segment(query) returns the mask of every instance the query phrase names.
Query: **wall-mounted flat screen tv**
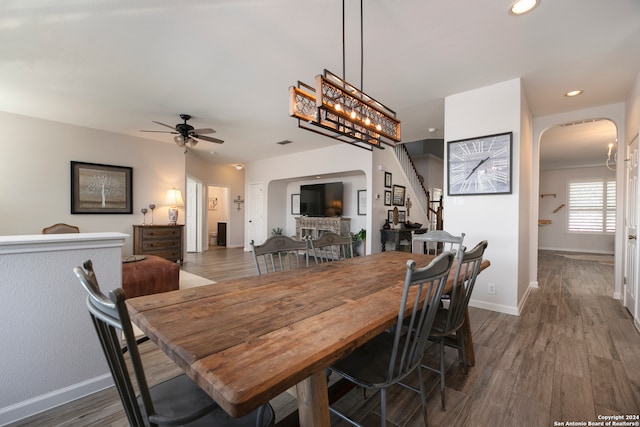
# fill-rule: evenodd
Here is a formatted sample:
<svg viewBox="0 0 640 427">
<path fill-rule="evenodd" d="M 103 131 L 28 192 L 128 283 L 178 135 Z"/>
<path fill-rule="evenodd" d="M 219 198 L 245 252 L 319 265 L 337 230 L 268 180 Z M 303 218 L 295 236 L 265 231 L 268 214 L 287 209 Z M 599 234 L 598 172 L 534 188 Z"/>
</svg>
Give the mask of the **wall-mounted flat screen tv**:
<svg viewBox="0 0 640 427">
<path fill-rule="evenodd" d="M 343 182 L 334 182 L 332 183 L 313 184 L 307 185 L 301 185 L 300 190 L 301 195 L 300 200 L 300 213 L 303 215 L 318 217 L 325 217 L 342 216 L 343 196 Z"/>
</svg>

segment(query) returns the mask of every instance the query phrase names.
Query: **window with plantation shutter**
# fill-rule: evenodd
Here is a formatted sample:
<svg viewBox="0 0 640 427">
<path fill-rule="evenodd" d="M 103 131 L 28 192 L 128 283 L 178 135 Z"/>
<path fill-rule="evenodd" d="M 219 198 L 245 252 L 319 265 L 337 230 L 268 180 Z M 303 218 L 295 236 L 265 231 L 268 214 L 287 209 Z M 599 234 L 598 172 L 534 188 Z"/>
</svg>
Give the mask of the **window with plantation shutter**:
<svg viewBox="0 0 640 427">
<path fill-rule="evenodd" d="M 578 233 L 615 233 L 616 188 L 616 184 L 614 180 L 602 179 L 601 180 L 583 181 L 570 181 L 569 186 L 568 231 Z"/>
</svg>

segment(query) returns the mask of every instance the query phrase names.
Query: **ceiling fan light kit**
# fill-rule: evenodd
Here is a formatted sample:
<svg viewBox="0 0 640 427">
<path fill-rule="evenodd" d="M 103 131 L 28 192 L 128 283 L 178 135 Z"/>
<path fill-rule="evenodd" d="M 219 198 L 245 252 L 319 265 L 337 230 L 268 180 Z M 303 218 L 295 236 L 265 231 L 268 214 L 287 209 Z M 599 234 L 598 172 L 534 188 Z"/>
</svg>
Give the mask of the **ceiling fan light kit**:
<svg viewBox="0 0 640 427">
<path fill-rule="evenodd" d="M 196 146 L 200 140 L 212 142 L 221 144 L 225 141 L 211 137 L 203 135 L 217 132 L 213 129 L 209 128 L 196 129 L 186 122 L 191 119 L 191 116 L 187 114 L 180 114 L 180 118 L 185 122 L 176 124 L 175 127 L 159 122 L 155 121 L 152 122 L 171 129 L 172 131 L 141 130 L 141 132 L 169 133 L 176 135 L 174 138 L 174 142 L 180 147 L 184 147 L 188 146 L 192 148 Z"/>
</svg>

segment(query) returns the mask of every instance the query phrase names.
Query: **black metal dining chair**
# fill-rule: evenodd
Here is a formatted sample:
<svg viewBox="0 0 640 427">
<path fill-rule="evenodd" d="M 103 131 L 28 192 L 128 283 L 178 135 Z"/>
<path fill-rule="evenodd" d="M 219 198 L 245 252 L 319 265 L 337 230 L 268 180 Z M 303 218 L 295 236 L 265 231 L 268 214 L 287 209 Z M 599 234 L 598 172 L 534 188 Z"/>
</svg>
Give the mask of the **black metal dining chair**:
<svg viewBox="0 0 640 427">
<path fill-rule="evenodd" d="M 381 406 L 381 427 L 386 426 L 387 389 L 393 385 L 398 384 L 420 394 L 425 427 L 428 423 L 427 418 L 426 395 L 420 365 L 432 326 L 454 257 L 451 252 L 445 252 L 434 259 L 426 266 L 418 269 L 414 260 L 408 260 L 402 296 L 399 302 L 399 309 L 396 323 L 393 328 L 373 338 L 333 365 L 331 371 L 365 389 L 380 390 Z M 417 372 L 419 389 L 402 382 L 412 372 Z M 351 424 L 361 426 L 331 406 L 330 411 Z M 408 310 L 411 311 L 405 328 L 404 321 Z"/>
<path fill-rule="evenodd" d="M 232 418 L 194 382 L 186 375 L 182 374 L 153 386 L 149 387 L 125 302 L 125 295 L 122 289 L 115 289 L 106 296 L 101 291 L 90 260 L 83 264 L 84 269 L 78 266 L 73 270 L 87 294 L 86 304 L 117 388 L 130 425 L 136 427 L 163 425 L 170 426 L 184 425 L 193 426 L 243 427 L 266 426 L 273 426 L 275 419 L 273 408 L 268 403 L 246 416 L 239 418 Z M 127 357 L 123 346 L 120 331 L 125 338 Z M 133 383 L 134 378 L 139 392 L 137 396 Z"/>
<path fill-rule="evenodd" d="M 270 272 L 281 271 L 300 267 L 300 256 L 304 257 L 305 266 L 308 267 L 309 263 L 308 244 L 307 240 L 299 241 L 287 236 L 279 235 L 269 237 L 262 245 L 256 245 L 252 239 L 250 243 L 258 276 Z"/>
<path fill-rule="evenodd" d="M 454 284 L 451 292 L 448 307 L 439 307 L 429 336 L 430 340 L 436 342 L 439 348 L 439 368 L 435 368 L 423 363 L 423 367 L 438 374 L 440 378 L 441 406 L 445 411 L 445 345 L 457 348 L 462 355 L 462 361 L 466 374 L 468 370 L 468 363 L 465 348 L 465 335 L 459 332 L 463 325 L 470 298 L 473 290 L 488 241 L 484 240 L 477 244 L 473 249 L 466 251 L 464 245 L 456 255 L 457 263 L 453 272 Z"/>
</svg>

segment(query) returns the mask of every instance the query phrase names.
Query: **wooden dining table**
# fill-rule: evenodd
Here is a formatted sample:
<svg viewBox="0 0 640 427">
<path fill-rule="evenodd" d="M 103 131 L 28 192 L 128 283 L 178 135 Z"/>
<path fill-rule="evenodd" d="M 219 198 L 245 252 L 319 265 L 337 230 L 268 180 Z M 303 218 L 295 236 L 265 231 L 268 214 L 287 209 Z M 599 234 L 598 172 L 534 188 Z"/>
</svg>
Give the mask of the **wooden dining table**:
<svg viewBox="0 0 640 427">
<path fill-rule="evenodd" d="M 434 256 L 391 251 L 272 274 L 242 278 L 204 286 L 128 299 L 126 303 L 133 322 L 227 412 L 234 417 L 243 416 L 295 385 L 301 426 L 329 426 L 328 394 L 325 369 L 396 322 L 406 271 L 407 260 L 414 259 L 419 267 L 426 265 Z M 468 346 L 467 354 L 473 361 L 473 347 L 467 318 L 465 326 Z M 445 292 L 453 287 L 451 278 L 446 285 Z M 489 266 L 489 261 L 483 260 L 481 270 Z"/>
</svg>

